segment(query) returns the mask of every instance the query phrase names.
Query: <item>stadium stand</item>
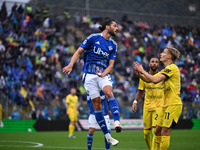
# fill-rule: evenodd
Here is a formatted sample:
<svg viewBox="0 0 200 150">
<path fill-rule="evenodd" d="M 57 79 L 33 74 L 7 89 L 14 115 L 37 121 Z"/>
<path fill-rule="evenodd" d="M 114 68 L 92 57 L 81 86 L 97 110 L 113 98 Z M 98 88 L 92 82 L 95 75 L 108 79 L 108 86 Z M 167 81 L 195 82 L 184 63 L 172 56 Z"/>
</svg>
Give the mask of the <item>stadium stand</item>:
<svg viewBox="0 0 200 150">
<path fill-rule="evenodd" d="M 0 13 L 0 81 L 0 102 L 3 104 L 5 94 L 11 102 L 15 105 L 20 113 L 25 115 L 21 115 L 22 119 L 29 119 L 34 118 L 50 120 L 66 118 L 63 101 L 72 87 L 76 86 L 80 100 L 80 117 L 87 118 L 88 110 L 86 103 L 86 92 L 83 87 L 82 82 L 82 77 L 83 55 L 76 64 L 70 76 L 63 76 L 61 68 L 69 63 L 71 57 L 77 48 L 86 36 L 96 31 L 102 18 L 100 17 L 94 17 L 82 16 L 78 13 L 66 19 L 63 15 L 52 18 L 46 14 L 43 17 L 42 13 L 28 11 L 24 8 L 19 6 L 13 6 L 11 13 L 8 15 L 5 5 L 2 5 Z M 184 105 L 183 111 L 181 117 L 185 119 L 196 118 L 200 118 L 200 32 L 200 28 L 191 26 L 165 25 L 152 25 L 142 22 L 135 22 L 128 19 L 128 16 L 123 16 L 121 20 L 117 20 L 119 25 L 119 33 L 114 38 L 118 44 L 118 55 L 112 75 L 114 83 L 114 90 L 116 98 L 119 103 L 122 116 L 123 119 L 132 118 L 141 118 L 143 101 L 139 102 L 138 111 L 133 114 L 131 110 L 131 103 L 137 91 L 138 79 L 133 70 L 133 62 L 137 61 L 144 64 L 146 69 L 148 69 L 148 60 L 152 55 L 159 56 L 160 52 L 168 45 L 172 45 L 181 51 L 181 58 L 176 62 L 181 72 L 181 78 L 182 86 L 180 95 Z M 3 107 L 3 118 L 7 118 L 5 111 L 5 107 Z M 71 20 L 75 21 L 73 25 L 66 23 Z"/>
</svg>

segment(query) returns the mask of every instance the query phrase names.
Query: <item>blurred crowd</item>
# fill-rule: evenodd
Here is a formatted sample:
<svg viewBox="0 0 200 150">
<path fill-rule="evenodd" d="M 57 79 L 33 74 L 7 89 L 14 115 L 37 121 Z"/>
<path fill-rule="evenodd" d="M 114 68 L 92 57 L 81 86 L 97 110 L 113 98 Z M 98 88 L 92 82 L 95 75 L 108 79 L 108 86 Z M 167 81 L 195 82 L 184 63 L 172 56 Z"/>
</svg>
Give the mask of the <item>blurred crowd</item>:
<svg viewBox="0 0 200 150">
<path fill-rule="evenodd" d="M 97 32 L 102 19 L 101 17 L 96 17 L 82 16 L 78 12 L 72 16 L 68 10 L 65 10 L 62 15 L 55 18 L 50 18 L 48 7 L 39 7 L 38 5 L 34 11 L 30 5 L 23 7 L 14 3 L 10 14 L 8 14 L 5 1 L 1 6 L 0 15 L 0 90 L 11 99 L 16 106 L 12 113 L 19 111 L 23 119 L 37 118 L 48 119 L 52 119 L 65 118 L 65 97 L 69 94 L 72 87 L 77 87 L 80 105 L 79 109 L 81 118 L 87 118 L 88 108 L 86 102 L 86 92 L 82 84 L 82 77 L 83 55 L 76 63 L 70 75 L 62 75 L 62 68 L 69 63 L 71 57 L 83 40 L 90 34 Z M 113 37 L 118 45 L 117 59 L 113 70 L 111 74 L 112 76 L 115 96 L 119 104 L 122 118 L 141 118 L 143 101 L 139 101 L 139 108 L 136 113 L 132 113 L 131 106 L 133 100 L 137 92 L 137 88 L 139 79 L 132 69 L 134 60 L 144 65 L 146 70 L 148 70 L 148 63 L 151 56 L 158 56 L 166 46 L 175 46 L 181 53 L 181 57 L 175 62 L 179 67 L 181 74 L 181 98 L 183 102 L 183 112 L 181 117 L 185 119 L 192 118 L 200 118 L 200 61 L 200 28 L 190 26 L 186 27 L 174 25 L 151 25 L 141 22 L 136 22 L 129 20 L 127 15 L 124 15 L 121 20 L 117 20 L 119 27 L 119 31 L 116 37 Z M 74 22 L 73 26 L 68 22 Z M 163 67 L 161 63 L 160 70 Z"/>
</svg>

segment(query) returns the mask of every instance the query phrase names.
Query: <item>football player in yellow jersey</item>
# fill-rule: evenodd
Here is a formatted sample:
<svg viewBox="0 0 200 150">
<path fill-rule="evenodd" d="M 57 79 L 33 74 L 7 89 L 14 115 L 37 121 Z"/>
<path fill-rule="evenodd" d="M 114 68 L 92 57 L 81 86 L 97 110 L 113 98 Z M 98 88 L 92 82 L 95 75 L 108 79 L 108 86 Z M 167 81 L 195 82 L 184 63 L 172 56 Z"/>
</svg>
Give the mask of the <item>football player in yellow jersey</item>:
<svg viewBox="0 0 200 150">
<path fill-rule="evenodd" d="M 146 79 L 154 83 L 158 83 L 162 81 L 163 81 L 164 87 L 164 101 L 162 109 L 158 117 L 158 122 L 162 121 L 162 126 L 157 126 L 155 131 L 156 137 L 156 141 L 159 147 L 159 142 L 160 144 L 160 150 L 167 150 L 170 144 L 170 134 L 172 129 L 177 123 L 180 116 L 182 112 L 182 102 L 180 98 L 180 87 L 181 89 L 180 73 L 179 68 L 172 62 L 175 61 L 180 56 L 180 52 L 176 49 L 171 47 L 166 47 L 162 53 L 160 55 L 160 61 L 164 64 L 165 68 L 164 69 L 160 71 L 158 76 L 155 76 L 151 75 L 144 70 L 142 66 L 138 62 L 134 62 L 135 67 L 133 68 L 143 74 Z"/>
<path fill-rule="evenodd" d="M 140 79 L 137 93 L 134 101 L 132 106 L 132 110 L 135 112 L 137 109 L 137 102 L 141 97 L 144 91 L 145 91 L 144 105 L 143 108 L 143 119 L 144 135 L 144 139 L 149 150 L 151 150 L 149 149 L 155 150 L 156 146 L 155 141 L 155 134 L 156 121 L 158 117 L 158 114 L 161 109 L 161 103 L 163 103 L 164 94 L 163 87 L 162 83 L 161 82 L 157 84 L 152 83 L 148 83 Z M 149 65 L 150 69 L 149 70 L 149 74 L 156 76 L 157 71 L 158 73 L 159 61 L 157 57 L 152 57 L 150 60 Z M 152 145 L 151 143 L 151 128 L 152 130 L 153 136 Z"/>
<path fill-rule="evenodd" d="M 76 124 L 78 120 L 78 106 L 77 108 L 78 102 L 78 96 L 76 94 L 76 88 L 71 88 L 71 94 L 67 95 L 66 100 L 66 113 L 69 117 L 70 121 L 69 128 L 69 138 L 75 138 L 75 136 L 73 135 L 76 125 Z"/>
</svg>

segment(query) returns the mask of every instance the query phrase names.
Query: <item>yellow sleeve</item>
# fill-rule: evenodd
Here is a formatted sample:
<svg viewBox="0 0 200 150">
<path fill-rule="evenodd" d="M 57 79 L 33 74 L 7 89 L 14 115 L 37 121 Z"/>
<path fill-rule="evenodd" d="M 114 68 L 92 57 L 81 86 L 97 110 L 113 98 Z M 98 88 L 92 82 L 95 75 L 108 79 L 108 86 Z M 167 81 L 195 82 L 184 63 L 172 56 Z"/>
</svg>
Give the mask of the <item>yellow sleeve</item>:
<svg viewBox="0 0 200 150">
<path fill-rule="evenodd" d="M 160 72 L 159 72 L 154 75 L 155 77 L 160 75 L 162 72 L 161 70 Z"/>
<path fill-rule="evenodd" d="M 70 96 L 69 94 L 66 98 L 66 103 L 70 103 Z"/>
<path fill-rule="evenodd" d="M 175 65 L 171 64 L 171 65 L 166 66 L 164 70 L 162 70 L 162 74 L 166 76 L 168 78 L 169 78 L 176 72 L 176 68 Z"/>
<path fill-rule="evenodd" d="M 139 90 L 144 90 L 145 88 L 144 82 L 141 78 L 139 81 L 138 91 Z"/>
</svg>

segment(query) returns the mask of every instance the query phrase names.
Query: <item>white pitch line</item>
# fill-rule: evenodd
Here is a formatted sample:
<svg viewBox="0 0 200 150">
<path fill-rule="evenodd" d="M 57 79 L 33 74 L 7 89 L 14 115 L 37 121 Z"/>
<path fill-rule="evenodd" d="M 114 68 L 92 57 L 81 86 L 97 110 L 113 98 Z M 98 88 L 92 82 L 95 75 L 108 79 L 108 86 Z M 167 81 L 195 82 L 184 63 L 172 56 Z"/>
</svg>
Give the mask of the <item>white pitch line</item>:
<svg viewBox="0 0 200 150">
<path fill-rule="evenodd" d="M 12 141 L 0 140 L 0 144 L 1 142 L 8 143 L 12 143 L 10 142 L 15 143 L 24 143 L 33 144 L 37 144 L 33 146 L 27 146 L 13 145 L 0 145 L 0 147 L 6 146 L 7 147 L 40 147 L 44 145 L 41 143 L 34 142 L 28 141 Z"/>
<path fill-rule="evenodd" d="M 3 140 L 5 141 L 0 141 L 1 144 L 1 142 L 10 143 L 8 142 L 12 143 L 10 142 L 17 143 L 22 143 L 37 144 L 33 146 L 14 145 L 0 145 L 0 147 L 38 147 L 42 148 L 57 149 L 75 149 L 80 150 L 84 150 L 87 148 L 79 147 L 65 147 L 49 146 L 44 146 L 44 144 L 35 142 L 27 141 L 7 141 Z M 140 149 L 124 148 L 117 148 L 115 147 L 116 150 L 147 150 L 145 149 Z M 92 148 L 94 149 L 99 150 L 103 150 L 106 148 Z"/>
<path fill-rule="evenodd" d="M 58 148 L 59 149 L 76 149 L 81 150 L 85 150 L 88 148 L 78 147 L 63 147 L 49 146 L 44 146 L 39 148 L 45 148 L 54 149 Z M 129 148 L 131 149 L 127 148 L 117 148 L 115 147 L 116 150 L 148 150 L 146 149 L 133 149 Z M 105 148 L 91 148 L 93 149 L 97 149 L 102 150 L 100 149 L 105 150 Z"/>
</svg>

